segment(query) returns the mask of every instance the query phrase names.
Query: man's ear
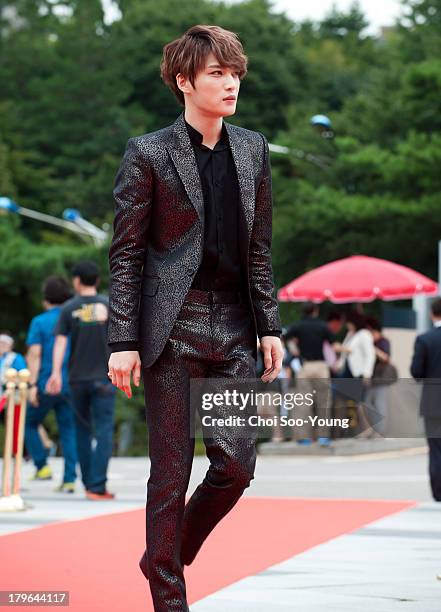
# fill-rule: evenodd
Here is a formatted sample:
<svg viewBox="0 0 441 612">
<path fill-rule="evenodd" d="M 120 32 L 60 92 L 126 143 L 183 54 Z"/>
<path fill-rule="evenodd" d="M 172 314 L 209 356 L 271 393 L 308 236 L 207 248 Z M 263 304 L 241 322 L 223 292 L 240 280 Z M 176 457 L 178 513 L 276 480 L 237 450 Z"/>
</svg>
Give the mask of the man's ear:
<svg viewBox="0 0 441 612">
<path fill-rule="evenodd" d="M 189 80 L 185 76 L 180 73 L 179 72 L 176 76 L 176 80 L 177 86 L 183 94 L 184 93 L 190 93 L 190 84 Z"/>
</svg>

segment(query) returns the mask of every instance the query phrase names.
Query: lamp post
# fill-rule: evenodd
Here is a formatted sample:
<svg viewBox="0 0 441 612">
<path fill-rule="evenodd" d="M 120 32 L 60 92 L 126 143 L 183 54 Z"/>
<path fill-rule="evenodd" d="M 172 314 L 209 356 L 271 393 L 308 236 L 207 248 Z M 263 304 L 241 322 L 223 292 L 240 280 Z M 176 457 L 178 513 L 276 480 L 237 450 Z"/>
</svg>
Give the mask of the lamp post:
<svg viewBox="0 0 441 612">
<path fill-rule="evenodd" d="M 310 121 L 311 125 L 319 132 L 322 138 L 329 139 L 334 139 L 334 132 L 332 128 L 332 122 L 326 115 L 318 114 L 312 117 Z"/>
<path fill-rule="evenodd" d="M 107 239 L 108 235 L 107 232 L 97 227 L 84 219 L 78 211 L 74 209 L 66 209 L 63 213 L 63 219 L 20 206 L 10 198 L 6 197 L 0 197 L 0 210 L 9 213 L 16 214 L 56 226 L 61 227 L 75 233 L 83 238 L 92 239 L 96 246 L 102 246 Z"/>
<path fill-rule="evenodd" d="M 63 217 L 66 221 L 74 223 L 77 227 L 81 229 L 91 237 L 97 246 L 102 246 L 108 238 L 108 233 L 102 229 L 99 228 L 90 222 L 83 218 L 81 214 L 78 210 L 69 208 L 63 211 Z"/>
<path fill-rule="evenodd" d="M 332 160 L 328 157 L 315 155 L 299 149 L 291 149 L 285 146 L 269 143 L 269 148 L 271 152 L 287 155 L 287 154 L 291 153 L 298 158 L 309 162 L 319 167 L 320 169 L 325 170 L 330 166 Z M 310 121 L 311 126 L 320 133 L 321 137 L 328 140 L 332 140 L 334 137 L 334 133 L 331 120 L 325 115 L 317 114 L 312 117 Z"/>
</svg>

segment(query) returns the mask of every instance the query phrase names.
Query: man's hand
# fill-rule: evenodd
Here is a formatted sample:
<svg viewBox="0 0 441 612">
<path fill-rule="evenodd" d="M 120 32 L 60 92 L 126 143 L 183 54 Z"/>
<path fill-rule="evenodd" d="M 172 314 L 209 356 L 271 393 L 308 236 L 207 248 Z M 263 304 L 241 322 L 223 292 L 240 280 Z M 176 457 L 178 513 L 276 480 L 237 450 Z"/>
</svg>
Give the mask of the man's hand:
<svg viewBox="0 0 441 612">
<path fill-rule="evenodd" d="M 335 343 L 332 343 L 332 347 L 336 353 L 346 353 L 350 354 L 352 351 L 350 347 L 346 346 L 341 343 L 337 342 L 333 342 Z"/>
<path fill-rule="evenodd" d="M 108 364 L 109 374 L 112 384 L 116 386 L 124 392 L 125 392 L 128 398 L 132 398 L 131 383 L 131 373 L 133 372 L 133 384 L 138 387 L 140 383 L 141 369 L 141 361 L 138 351 L 120 351 L 111 354 Z"/>
<path fill-rule="evenodd" d="M 28 397 L 30 405 L 34 407 L 38 407 L 39 406 L 38 395 L 38 388 L 35 386 L 31 387 L 30 386 Z"/>
<path fill-rule="evenodd" d="M 55 339 L 52 357 L 52 373 L 46 384 L 45 391 L 52 396 L 61 393 L 62 385 L 62 367 L 68 340 L 68 337 L 62 334 L 57 334 Z"/>
<path fill-rule="evenodd" d="M 62 379 L 61 372 L 53 371 L 51 375 L 46 384 L 45 390 L 48 394 L 52 395 L 56 395 L 61 392 L 62 384 Z"/>
<path fill-rule="evenodd" d="M 270 383 L 276 379 L 282 368 L 283 348 L 280 339 L 275 336 L 263 336 L 260 341 L 260 347 L 263 353 L 263 357 L 265 370 L 261 377 L 261 381 Z"/>
</svg>

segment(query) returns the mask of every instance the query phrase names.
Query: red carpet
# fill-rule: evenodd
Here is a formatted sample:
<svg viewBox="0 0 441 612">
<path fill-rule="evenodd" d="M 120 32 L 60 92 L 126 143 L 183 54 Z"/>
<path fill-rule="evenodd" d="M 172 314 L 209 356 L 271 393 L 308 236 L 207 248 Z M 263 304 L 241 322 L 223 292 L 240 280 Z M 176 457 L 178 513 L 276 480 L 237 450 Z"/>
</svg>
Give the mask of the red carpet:
<svg viewBox="0 0 441 612">
<path fill-rule="evenodd" d="M 144 509 L 140 509 L 71 522 L 58 523 L 1 537 L 1 557 L 0 590 L 70 590 L 70 612 L 112 611 L 147 612 L 152 609 L 149 588 L 137 565 L 143 550 L 144 534 Z M 194 602 L 230 584 L 289 558 L 303 551 L 376 520 L 415 505 L 410 501 L 334 500 L 248 497 L 242 499 L 210 536 L 193 565 L 185 570 L 189 603 Z M 54 606 L 38 606 L 39 610 L 54 610 Z M 13 609 L 30 610 L 21 605 Z"/>
</svg>

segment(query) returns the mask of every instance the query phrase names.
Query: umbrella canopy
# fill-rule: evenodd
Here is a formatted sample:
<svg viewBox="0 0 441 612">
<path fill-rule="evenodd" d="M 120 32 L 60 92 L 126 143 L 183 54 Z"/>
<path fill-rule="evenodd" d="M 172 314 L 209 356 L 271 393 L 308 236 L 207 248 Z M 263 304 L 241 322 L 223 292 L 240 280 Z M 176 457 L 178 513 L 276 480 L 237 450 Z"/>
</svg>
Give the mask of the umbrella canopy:
<svg viewBox="0 0 441 612">
<path fill-rule="evenodd" d="M 358 255 L 335 261 L 315 269 L 304 274 L 279 290 L 277 298 L 281 301 L 308 301 L 319 303 L 328 300 L 334 303 L 370 302 L 376 299 L 388 300 L 409 299 L 418 294 L 431 295 L 438 295 L 438 284 L 427 277 L 407 267 L 382 259 Z"/>
</svg>

